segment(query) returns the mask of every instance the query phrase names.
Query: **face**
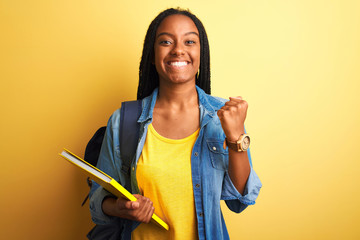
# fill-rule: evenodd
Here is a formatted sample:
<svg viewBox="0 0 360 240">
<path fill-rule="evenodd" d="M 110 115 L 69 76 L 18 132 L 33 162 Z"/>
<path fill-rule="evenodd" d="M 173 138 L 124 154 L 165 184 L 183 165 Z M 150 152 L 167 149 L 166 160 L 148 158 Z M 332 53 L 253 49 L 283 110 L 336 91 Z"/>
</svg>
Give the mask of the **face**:
<svg viewBox="0 0 360 240">
<path fill-rule="evenodd" d="M 157 30 L 154 48 L 155 57 L 154 62 L 157 71 L 159 75 L 159 84 L 171 83 L 172 84 L 178 84 L 192 82 L 195 84 L 195 76 L 198 71 L 200 64 L 200 44 L 199 33 L 195 24 L 189 17 L 183 15 L 178 14 L 174 15 L 171 15 L 165 18 L 160 24 Z"/>
</svg>

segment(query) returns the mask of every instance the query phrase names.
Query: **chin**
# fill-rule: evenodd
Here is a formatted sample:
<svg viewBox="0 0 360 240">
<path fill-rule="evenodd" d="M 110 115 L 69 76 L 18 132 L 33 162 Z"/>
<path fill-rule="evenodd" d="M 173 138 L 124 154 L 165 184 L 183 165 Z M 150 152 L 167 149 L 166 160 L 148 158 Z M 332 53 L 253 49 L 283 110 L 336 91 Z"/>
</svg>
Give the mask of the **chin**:
<svg viewBox="0 0 360 240">
<path fill-rule="evenodd" d="M 160 77 L 160 82 L 168 83 L 181 84 L 190 82 L 194 82 L 195 84 L 195 76 L 187 76 L 181 75 L 175 76 L 177 75 L 173 76 Z"/>
<path fill-rule="evenodd" d="M 170 79 L 169 81 L 175 84 L 181 84 L 193 82 L 195 83 L 195 77 L 194 79 L 180 78 L 176 78 L 174 79 Z"/>
</svg>

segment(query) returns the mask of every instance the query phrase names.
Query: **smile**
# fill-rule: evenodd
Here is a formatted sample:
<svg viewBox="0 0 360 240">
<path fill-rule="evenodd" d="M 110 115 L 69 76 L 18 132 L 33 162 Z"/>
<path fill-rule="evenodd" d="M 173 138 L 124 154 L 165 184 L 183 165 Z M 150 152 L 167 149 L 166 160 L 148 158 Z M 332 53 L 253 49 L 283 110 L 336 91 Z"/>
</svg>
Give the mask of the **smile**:
<svg viewBox="0 0 360 240">
<path fill-rule="evenodd" d="M 188 62 L 184 61 L 178 62 L 180 61 L 175 61 L 177 62 L 168 62 L 169 65 L 173 66 L 180 67 L 188 65 Z"/>
</svg>

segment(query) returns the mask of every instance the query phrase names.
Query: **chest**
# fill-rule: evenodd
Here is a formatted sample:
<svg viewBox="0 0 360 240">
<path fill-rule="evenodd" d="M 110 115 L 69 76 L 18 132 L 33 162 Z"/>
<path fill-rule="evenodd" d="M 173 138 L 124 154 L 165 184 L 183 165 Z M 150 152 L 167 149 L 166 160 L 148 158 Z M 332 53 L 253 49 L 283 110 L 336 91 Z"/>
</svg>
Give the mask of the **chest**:
<svg viewBox="0 0 360 240">
<path fill-rule="evenodd" d="M 167 110 L 169 111 L 157 110 L 155 108 L 153 115 L 153 121 L 152 123 L 157 132 L 162 136 L 172 139 L 181 139 L 186 137 L 190 135 L 196 131 L 200 126 L 200 115 L 199 108 L 191 108 L 193 109 L 188 109 L 181 111 L 175 111 Z"/>
</svg>

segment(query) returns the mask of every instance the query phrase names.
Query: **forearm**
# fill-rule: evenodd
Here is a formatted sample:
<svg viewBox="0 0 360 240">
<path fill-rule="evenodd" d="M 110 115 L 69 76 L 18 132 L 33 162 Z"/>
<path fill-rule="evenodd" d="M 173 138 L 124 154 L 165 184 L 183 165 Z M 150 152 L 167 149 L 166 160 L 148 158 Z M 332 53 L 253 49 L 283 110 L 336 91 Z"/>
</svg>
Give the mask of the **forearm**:
<svg viewBox="0 0 360 240">
<path fill-rule="evenodd" d="M 100 224 L 100 225 L 109 223 L 113 221 L 112 217 L 104 213 L 102 205 L 104 201 L 107 197 L 113 197 L 113 195 L 100 186 L 95 182 L 94 181 L 92 188 L 92 192 L 90 196 L 89 206 L 91 215 L 93 220 L 95 224 Z"/>
<path fill-rule="evenodd" d="M 116 199 L 112 197 L 109 197 L 105 198 L 102 204 L 102 209 L 105 214 L 109 216 L 115 216 L 122 217 L 117 213 L 116 212 Z"/>
<path fill-rule="evenodd" d="M 237 152 L 231 149 L 229 149 L 229 163 L 228 172 L 231 180 L 236 188 L 240 194 L 244 195 L 244 191 L 250 172 L 250 165 L 248 157 L 247 152 Z"/>
</svg>

